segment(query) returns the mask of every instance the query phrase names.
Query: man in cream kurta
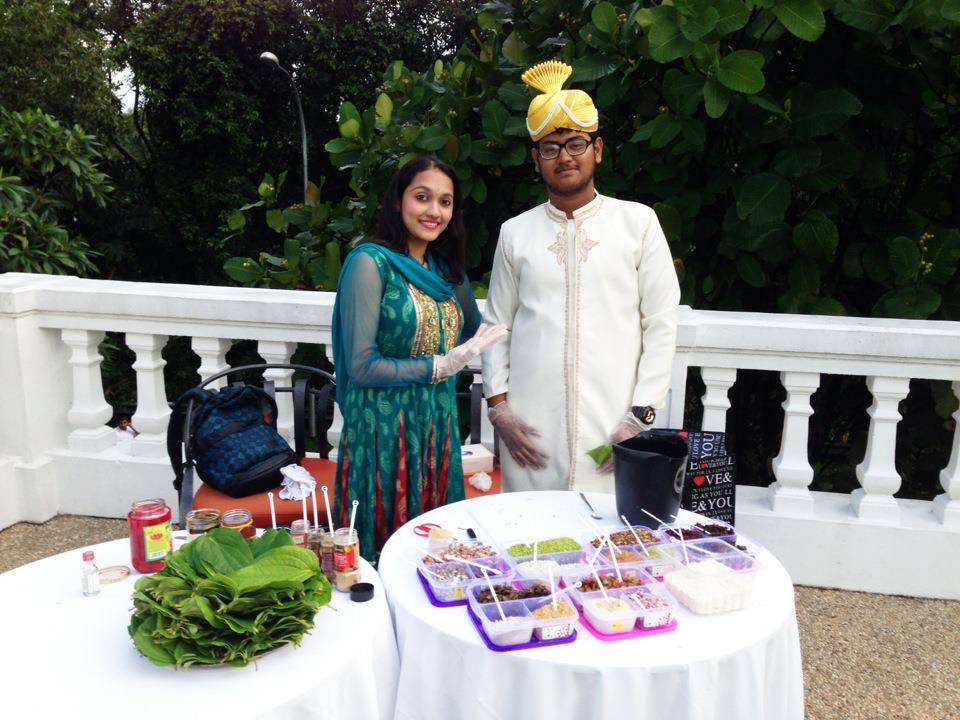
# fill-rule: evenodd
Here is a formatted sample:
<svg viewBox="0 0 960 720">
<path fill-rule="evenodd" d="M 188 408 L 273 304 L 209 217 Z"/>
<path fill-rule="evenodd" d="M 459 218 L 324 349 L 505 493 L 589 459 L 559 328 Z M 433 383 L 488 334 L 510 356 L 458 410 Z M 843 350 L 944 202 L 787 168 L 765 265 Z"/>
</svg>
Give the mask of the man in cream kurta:
<svg viewBox="0 0 960 720">
<path fill-rule="evenodd" d="M 507 441 L 507 452 L 501 452 L 504 490 L 571 489 L 612 492 L 613 474 L 601 473 L 587 451 L 605 443 L 622 440 L 646 428 L 632 414 L 632 408 L 663 408 L 666 400 L 675 348 L 679 288 L 671 253 L 654 211 L 645 205 L 598 195 L 593 188 L 593 166 L 602 160 L 602 140 L 586 133 L 596 129 L 596 111 L 573 117 L 569 111 L 577 99 L 558 89 L 563 82 L 545 88 L 560 95 L 544 105 L 555 117 L 538 123 L 532 102 L 527 125 L 535 142 L 534 160 L 550 190 L 550 201 L 507 221 L 502 227 L 492 271 L 484 321 L 509 327 L 509 339 L 487 351 L 483 358 L 483 379 L 494 425 Z M 586 138 L 594 148 L 581 149 Z M 582 141 L 566 147 L 575 137 Z"/>
</svg>

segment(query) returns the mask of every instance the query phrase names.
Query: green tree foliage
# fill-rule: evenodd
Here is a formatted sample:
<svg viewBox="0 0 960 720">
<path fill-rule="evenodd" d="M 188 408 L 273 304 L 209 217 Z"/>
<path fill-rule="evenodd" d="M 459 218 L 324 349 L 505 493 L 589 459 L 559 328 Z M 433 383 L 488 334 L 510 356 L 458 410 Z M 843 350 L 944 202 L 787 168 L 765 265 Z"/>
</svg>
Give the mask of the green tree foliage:
<svg viewBox="0 0 960 720">
<path fill-rule="evenodd" d="M 455 165 L 469 194 L 470 265 L 478 274 L 488 266 L 499 223 L 544 196 L 530 169 L 523 116 L 531 95 L 518 80 L 523 68 L 556 56 L 574 66 L 573 82 L 596 97 L 608 153 L 597 177 L 601 191 L 646 202 L 656 209 L 673 248 L 686 302 L 702 307 L 828 314 L 873 314 L 906 317 L 960 317 L 960 197 L 958 97 L 960 18 L 951 0 L 894 4 L 863 0 L 840 0 L 826 9 L 815 0 L 678 0 L 670 5 L 545 0 L 535 3 L 489 2 L 478 17 L 472 45 L 463 46 L 455 58 L 417 73 L 399 62 L 391 64 L 376 95 L 342 104 L 337 137 L 325 145 L 334 163 L 349 171 L 358 232 L 370 228 L 377 196 L 389 174 L 416 152 L 436 152 Z"/>
<path fill-rule="evenodd" d="M 69 3 L 58 0 L 5 0 L 0 6 L 0 104 L 12 111 L 38 108 L 69 124 L 78 124 L 98 136 L 115 132 L 120 126 L 119 103 L 113 93 L 110 78 L 112 63 L 104 36 L 84 11 L 84 2 Z"/>
<path fill-rule="evenodd" d="M 36 110 L 12 112 L 0 106 L 0 272 L 9 271 L 83 275 L 96 269 L 90 257 L 94 255 L 85 239 L 76 232 L 77 216 L 86 204 L 105 206 L 107 194 L 112 191 L 107 177 L 98 167 L 100 156 L 98 143 L 79 126 L 67 127 L 51 116 Z"/>
</svg>

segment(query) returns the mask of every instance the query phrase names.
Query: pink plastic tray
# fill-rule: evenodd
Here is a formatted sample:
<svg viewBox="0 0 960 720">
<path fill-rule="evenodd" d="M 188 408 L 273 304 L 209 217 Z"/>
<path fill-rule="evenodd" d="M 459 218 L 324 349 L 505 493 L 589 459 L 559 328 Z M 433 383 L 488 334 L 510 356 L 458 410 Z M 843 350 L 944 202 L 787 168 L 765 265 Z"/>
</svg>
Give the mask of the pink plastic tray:
<svg viewBox="0 0 960 720">
<path fill-rule="evenodd" d="M 643 637 L 670 632 L 676 629 L 678 624 L 676 618 L 672 619 L 669 623 L 661 627 L 646 629 L 635 628 L 633 631 L 625 633 L 607 634 L 602 633 L 592 626 L 581 610 L 579 621 L 591 634 L 599 640 L 607 642 L 611 642 L 634 638 Z"/>
</svg>

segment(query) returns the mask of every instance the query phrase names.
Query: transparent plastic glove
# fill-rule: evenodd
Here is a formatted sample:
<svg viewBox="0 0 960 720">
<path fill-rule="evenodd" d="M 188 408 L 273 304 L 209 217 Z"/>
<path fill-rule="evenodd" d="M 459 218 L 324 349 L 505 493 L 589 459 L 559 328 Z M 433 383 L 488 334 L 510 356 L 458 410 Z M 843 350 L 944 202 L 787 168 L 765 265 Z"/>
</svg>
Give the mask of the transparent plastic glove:
<svg viewBox="0 0 960 720">
<path fill-rule="evenodd" d="M 652 426 L 643 424 L 632 412 L 627 412 L 613 431 L 611 437 L 610 444 L 613 445 L 633 437 L 650 429 Z M 600 465 L 599 472 L 602 474 L 608 474 L 613 472 L 614 457 L 612 454 Z"/>
<path fill-rule="evenodd" d="M 503 442 L 516 462 L 523 467 L 530 466 L 536 468 L 544 468 L 548 456 L 537 445 L 533 439 L 541 436 L 540 432 L 514 414 L 505 401 L 491 407 L 488 411 L 488 417 Z"/>
<path fill-rule="evenodd" d="M 489 347 L 504 339 L 509 332 L 504 324 L 489 326 L 481 324 L 471 339 L 455 347 L 447 355 L 434 355 L 434 374 L 437 379 L 448 377 L 456 374 Z"/>
</svg>

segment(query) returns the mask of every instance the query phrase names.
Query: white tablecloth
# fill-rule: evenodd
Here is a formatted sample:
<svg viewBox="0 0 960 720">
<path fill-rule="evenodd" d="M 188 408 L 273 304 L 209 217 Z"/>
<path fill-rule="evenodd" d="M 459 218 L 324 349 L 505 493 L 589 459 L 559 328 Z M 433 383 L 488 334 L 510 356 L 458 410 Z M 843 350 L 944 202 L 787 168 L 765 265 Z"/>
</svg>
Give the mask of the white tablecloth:
<svg viewBox="0 0 960 720">
<path fill-rule="evenodd" d="M 542 492 L 505 494 L 456 503 L 418 517 L 391 537 L 382 554 L 379 568 L 394 615 L 401 660 L 401 673 L 396 705 L 396 720 L 504 720 L 511 718 L 669 720 L 794 720 L 803 717 L 802 671 L 792 583 L 782 565 L 767 551 L 763 552 L 749 608 L 715 616 L 697 616 L 680 607 L 676 632 L 613 642 L 599 641 L 581 626 L 575 643 L 506 653 L 491 652 L 482 643 L 464 607 L 436 608 L 429 603 L 415 575 L 416 570 L 401 559 L 422 543 L 411 531 L 419 523 L 434 522 L 451 529 L 473 527 L 482 539 L 504 542 L 557 533 L 577 536 L 586 530 L 576 516 L 586 516 L 586 508 L 576 493 Z M 613 495 L 587 494 L 607 523 L 615 520 L 615 503 Z"/>
<path fill-rule="evenodd" d="M 321 718 L 325 720 L 386 720 L 392 717 L 399 669 L 395 638 L 383 589 L 375 570 L 363 563 L 363 579 L 376 585 L 373 601 L 354 604 L 347 595 L 334 591 L 331 603 L 318 611 L 314 627 L 299 647 L 285 646 L 243 668 L 194 666 L 186 670 L 158 667 L 139 655 L 127 631 L 136 572 L 119 583 L 102 585 L 100 595 L 85 598 L 81 592 L 82 557 L 79 548 L 0 574 L 0 707 L 5 717 L 78 718 L 188 717 L 193 718 Z M 130 564 L 129 541 L 119 540 L 94 546 L 97 565 Z"/>
</svg>

